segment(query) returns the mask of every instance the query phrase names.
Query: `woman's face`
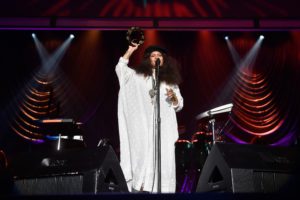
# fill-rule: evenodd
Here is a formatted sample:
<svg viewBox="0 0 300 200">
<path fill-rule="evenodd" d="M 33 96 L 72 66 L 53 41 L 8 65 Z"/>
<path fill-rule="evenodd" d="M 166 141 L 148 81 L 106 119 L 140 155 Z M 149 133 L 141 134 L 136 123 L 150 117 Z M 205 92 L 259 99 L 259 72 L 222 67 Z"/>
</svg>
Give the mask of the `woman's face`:
<svg viewBox="0 0 300 200">
<path fill-rule="evenodd" d="M 160 59 L 160 66 L 164 65 L 163 64 L 163 56 L 161 52 L 157 51 L 153 51 L 150 55 L 150 62 L 153 67 L 155 67 L 156 60 L 159 59 Z"/>
</svg>

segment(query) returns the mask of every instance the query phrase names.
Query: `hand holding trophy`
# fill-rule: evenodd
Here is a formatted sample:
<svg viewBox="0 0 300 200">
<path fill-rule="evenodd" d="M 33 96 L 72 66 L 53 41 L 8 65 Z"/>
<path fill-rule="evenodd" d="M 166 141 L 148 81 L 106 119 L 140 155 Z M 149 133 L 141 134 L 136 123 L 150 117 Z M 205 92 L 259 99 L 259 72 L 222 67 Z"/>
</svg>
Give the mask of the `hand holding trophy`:
<svg viewBox="0 0 300 200">
<path fill-rule="evenodd" d="M 123 56 L 123 58 L 128 59 L 132 54 L 139 46 L 140 45 L 144 43 L 144 34 L 142 30 L 138 27 L 131 27 L 127 32 L 126 39 L 128 42 L 129 46 L 127 51 L 126 52 Z"/>
</svg>

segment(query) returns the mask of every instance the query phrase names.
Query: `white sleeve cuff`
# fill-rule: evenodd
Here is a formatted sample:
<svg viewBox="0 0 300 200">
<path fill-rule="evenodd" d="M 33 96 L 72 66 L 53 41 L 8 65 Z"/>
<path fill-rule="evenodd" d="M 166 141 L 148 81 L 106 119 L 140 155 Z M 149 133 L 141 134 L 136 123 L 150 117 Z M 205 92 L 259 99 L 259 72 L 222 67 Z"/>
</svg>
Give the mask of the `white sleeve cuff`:
<svg viewBox="0 0 300 200">
<path fill-rule="evenodd" d="M 122 57 L 120 57 L 119 62 L 123 63 L 127 65 L 129 62 L 129 60 Z"/>
</svg>

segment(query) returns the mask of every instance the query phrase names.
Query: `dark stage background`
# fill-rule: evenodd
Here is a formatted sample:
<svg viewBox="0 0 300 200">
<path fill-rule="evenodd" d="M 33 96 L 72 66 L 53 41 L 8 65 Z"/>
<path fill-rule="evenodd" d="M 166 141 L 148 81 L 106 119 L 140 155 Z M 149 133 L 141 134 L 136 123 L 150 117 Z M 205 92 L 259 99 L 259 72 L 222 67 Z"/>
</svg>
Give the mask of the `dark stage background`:
<svg viewBox="0 0 300 200">
<path fill-rule="evenodd" d="M 176 192 L 181 193 L 200 192 L 195 194 L 155 195 L 143 194 L 134 196 L 140 198 L 178 199 L 182 198 L 231 199 L 251 198 L 250 194 L 234 195 L 226 193 L 200 193 L 220 187 L 220 175 L 226 183 L 220 190 L 227 191 L 238 187 L 244 191 L 250 191 L 252 182 L 245 181 L 253 171 L 253 178 L 260 178 L 256 189 L 263 189 L 266 193 L 285 183 L 281 177 L 289 177 L 290 182 L 281 189 L 284 195 L 253 195 L 256 199 L 271 197 L 275 199 L 286 198 L 288 193 L 298 195 L 299 175 L 299 131 L 300 97 L 299 93 L 300 71 L 300 28 L 298 0 L 257 0 L 251 1 L 229 0 L 147 0 L 142 1 L 130 0 L 109 1 L 35 0 L 9 0 L 0 3 L 0 145 L 0 194 L 11 192 L 13 182 L 7 170 L 20 169 L 13 175 L 30 174 L 40 183 L 31 185 L 47 190 L 56 185 L 63 184 L 67 190 L 77 188 L 67 184 L 68 177 L 58 178 L 59 172 L 64 176 L 78 165 L 98 165 L 92 171 L 109 167 L 119 167 L 117 158 L 112 152 L 105 157 L 113 160 L 115 164 L 104 162 L 101 153 L 95 160 L 92 153 L 83 154 L 70 153 L 68 159 L 76 158 L 77 162 L 70 165 L 64 161 L 47 158 L 54 153 L 67 153 L 75 147 L 75 151 L 84 152 L 96 149 L 77 149 L 83 145 L 80 140 L 63 140 L 61 148 L 67 151 L 53 151 L 57 146 L 57 133 L 82 134 L 86 147 L 95 147 L 101 141 L 100 148 L 95 148 L 102 153 L 107 140 L 119 156 L 119 142 L 117 120 L 117 104 L 119 85 L 114 69 L 119 59 L 127 49 L 126 30 L 133 26 L 142 27 L 145 35 L 145 44 L 131 57 L 130 66 L 136 66 L 139 62 L 144 50 L 149 44 L 158 44 L 168 49 L 170 54 L 180 63 L 183 80 L 180 87 L 184 102 L 184 109 L 177 114 L 180 137 L 175 144 L 177 177 Z M 214 115 L 217 140 L 221 142 L 212 148 L 212 132 L 208 110 L 230 103 L 234 103 L 230 111 Z M 37 163 L 40 152 L 55 167 L 45 168 L 54 184 L 42 184 L 44 179 L 40 179 L 44 174 L 35 169 L 46 163 Z M 54 130 L 43 128 L 44 124 L 39 120 L 48 118 L 74 119 L 57 124 L 65 126 Z M 105 184 L 101 181 L 104 173 L 90 178 L 97 178 L 101 191 L 107 187 L 106 183 L 116 182 L 109 172 Z M 100 198 L 135 198 L 131 195 L 106 195 L 101 194 Z M 99 198 L 98 195 L 70 195 L 62 198 Z M 39 189 L 27 187 L 31 184 L 25 180 L 23 189 L 29 189 L 29 194 L 38 193 Z M 33 198 L 58 198 L 52 190 L 49 196 L 29 196 Z M 225 176 L 237 169 L 242 173 Z M 18 160 L 19 152 L 24 152 L 22 159 Z M 276 150 L 269 146 L 285 146 Z M 257 40 L 262 33 L 266 37 L 262 40 Z M 286 146 L 296 146 L 296 152 Z M 231 143 L 252 144 L 239 146 Z M 216 183 L 207 182 L 208 176 Z M 80 187 L 81 181 L 72 181 Z M 71 40 L 69 34 L 74 34 L 75 38 Z M 62 165 L 55 171 L 56 164 Z M 32 36 L 33 30 L 36 35 L 35 40 Z M 84 185 L 99 189 L 90 184 Z M 72 122 L 81 122 L 81 126 Z M 118 191 L 113 186 L 111 191 Z M 223 38 L 229 36 L 228 42 Z M 76 172 L 84 172 L 83 168 Z M 116 170 L 115 175 L 120 173 Z"/>
<path fill-rule="evenodd" d="M 197 115 L 212 108 L 232 102 L 233 85 L 229 85 L 235 73 L 235 64 L 223 36 L 228 35 L 238 54 L 242 57 L 249 51 L 260 34 L 264 34 L 265 38 L 258 53 L 255 65 L 256 69 L 264 72 L 267 76 L 269 86 L 276 95 L 277 102 L 292 116 L 294 122 L 299 120 L 300 53 L 300 32 L 294 31 L 271 31 L 265 32 L 245 31 L 241 32 L 237 31 L 230 32 L 222 31 L 167 31 L 145 30 L 146 41 L 133 56 L 130 62 L 130 66 L 136 66 L 139 62 L 145 47 L 151 44 L 159 44 L 167 48 L 171 56 L 175 58 L 180 65 L 183 81 L 180 87 L 184 101 L 184 109 L 178 113 L 178 126 L 180 126 L 180 138 L 190 139 L 197 129 L 195 119 Z M 59 116 L 63 118 L 71 118 L 83 124 L 85 142 L 89 146 L 96 146 L 100 139 L 108 138 L 114 149 L 118 152 L 119 144 L 117 120 L 117 103 L 119 84 L 114 70 L 119 58 L 127 50 L 126 31 L 102 31 L 93 30 L 89 31 L 35 31 L 36 36 L 49 54 L 51 56 L 60 45 L 72 34 L 76 36 L 70 43 L 57 66 L 56 83 L 63 91 L 58 98 L 60 105 L 60 111 Z M 0 148 L 9 153 L 28 150 L 33 146 L 37 145 L 15 133 L 9 126 L 9 121 L 13 120 L 14 112 L 17 112 L 18 104 L 26 85 L 30 85 L 34 73 L 41 68 L 42 63 L 31 35 L 32 31 L 20 31 L 1 31 L 0 60 L 1 73 L 0 86 L 1 97 L 0 102 L 1 119 L 0 123 Z"/>
</svg>

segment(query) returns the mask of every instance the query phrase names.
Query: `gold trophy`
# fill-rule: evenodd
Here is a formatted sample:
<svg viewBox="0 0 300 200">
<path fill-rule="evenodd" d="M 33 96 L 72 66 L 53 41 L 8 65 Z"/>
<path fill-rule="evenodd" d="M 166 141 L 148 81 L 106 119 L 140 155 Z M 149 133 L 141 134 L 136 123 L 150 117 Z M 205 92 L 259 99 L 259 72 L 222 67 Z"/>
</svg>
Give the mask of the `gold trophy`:
<svg viewBox="0 0 300 200">
<path fill-rule="evenodd" d="M 143 44 L 145 39 L 143 31 L 138 27 L 130 27 L 132 28 L 128 29 L 127 33 L 126 38 L 130 46 L 132 43 L 141 44 L 139 45 Z"/>
</svg>

